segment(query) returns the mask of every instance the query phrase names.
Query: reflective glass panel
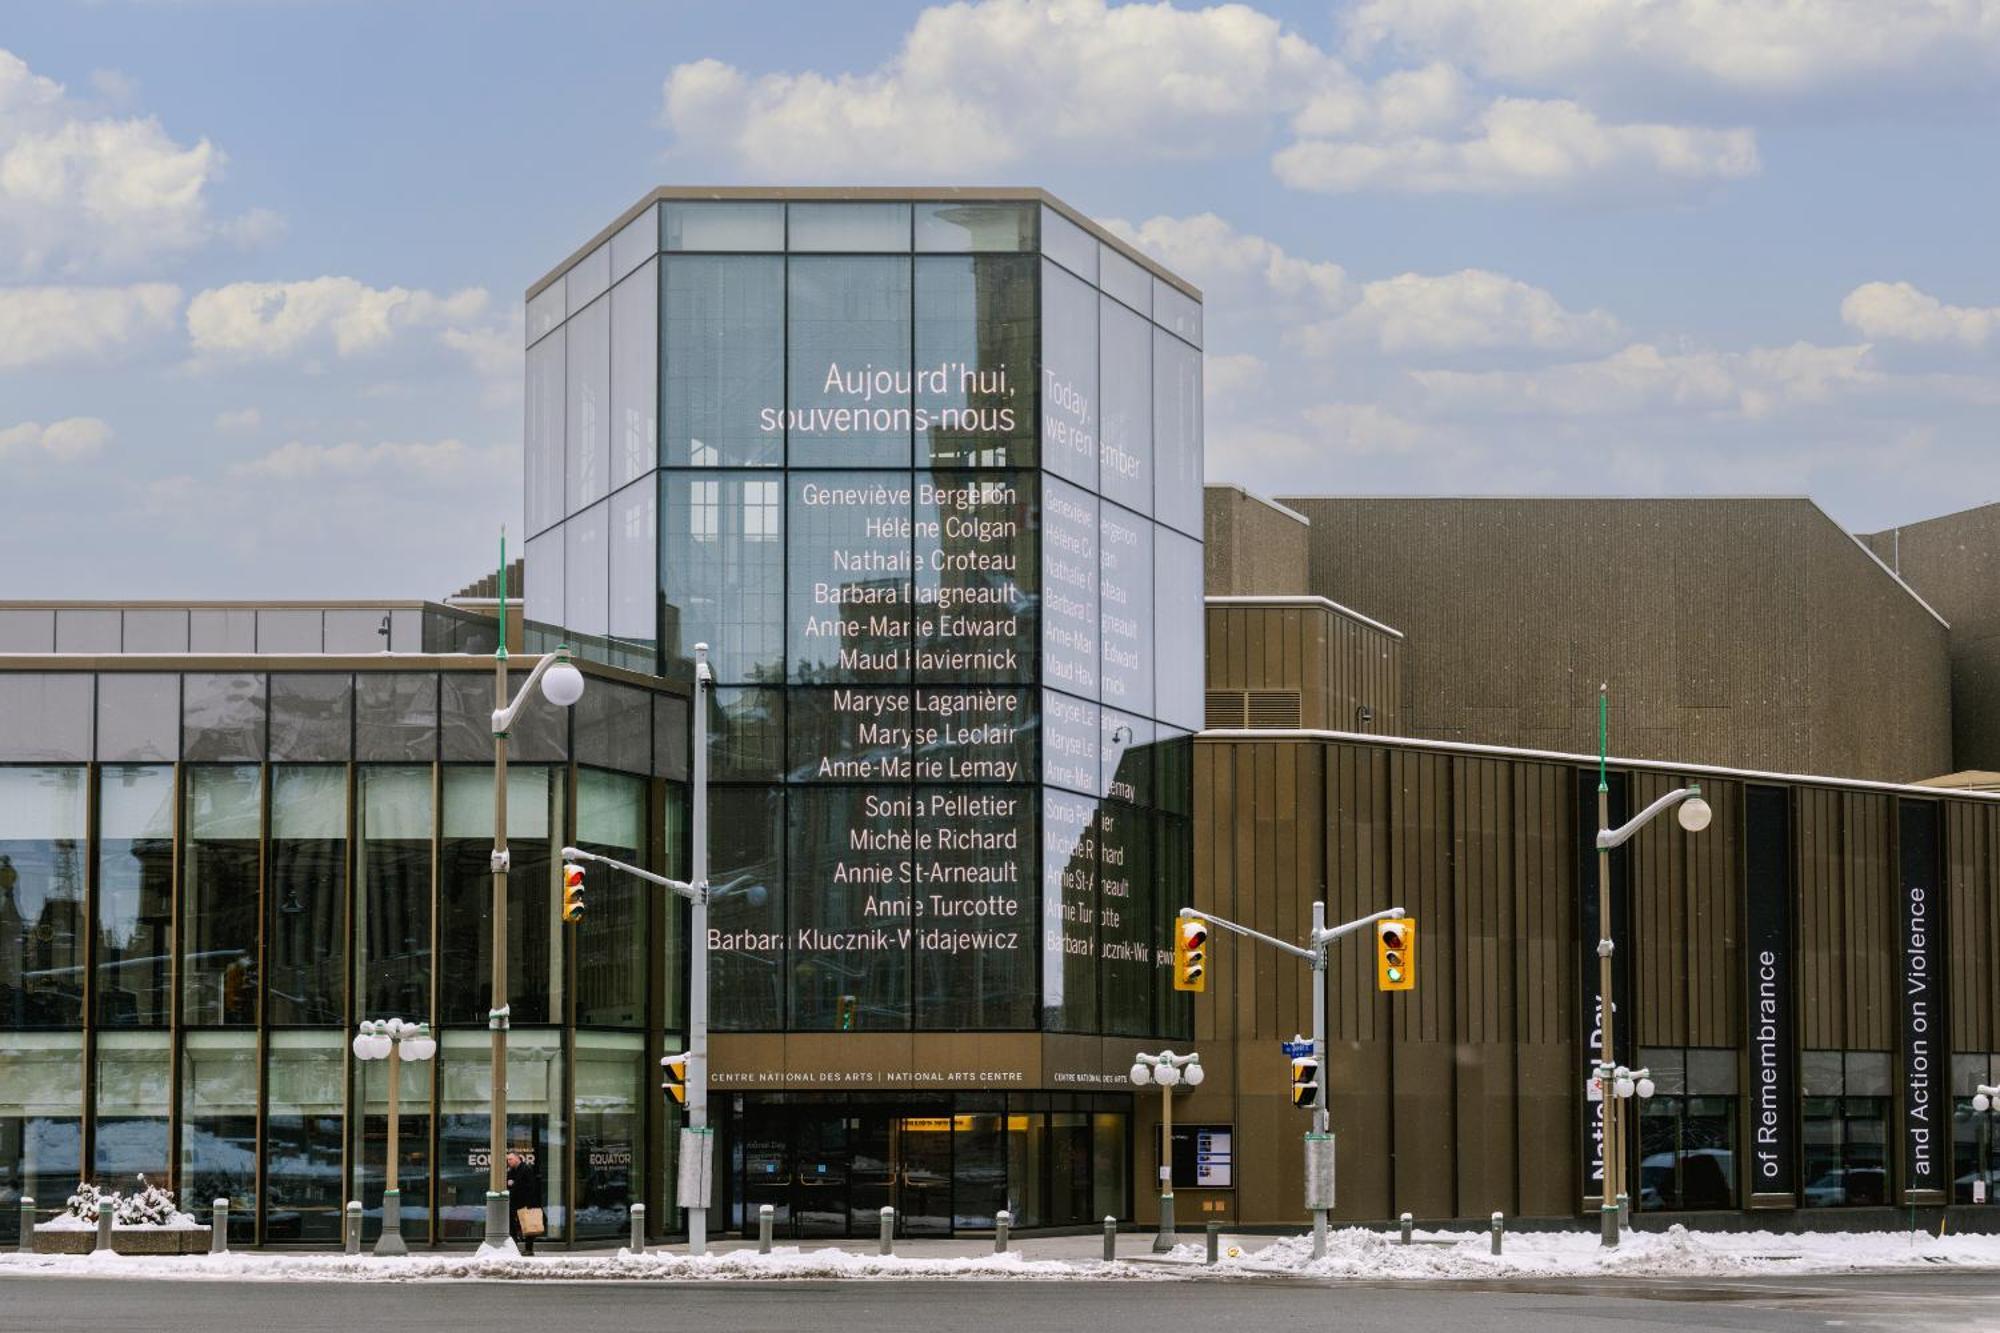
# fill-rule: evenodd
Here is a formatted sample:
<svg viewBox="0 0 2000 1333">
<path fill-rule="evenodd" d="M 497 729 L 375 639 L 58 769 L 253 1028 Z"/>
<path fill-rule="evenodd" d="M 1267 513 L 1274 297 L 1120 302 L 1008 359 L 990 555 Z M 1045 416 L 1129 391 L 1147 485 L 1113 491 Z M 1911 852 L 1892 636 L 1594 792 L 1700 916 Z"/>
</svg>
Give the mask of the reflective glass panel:
<svg viewBox="0 0 2000 1333">
<path fill-rule="evenodd" d="M 94 1000 L 97 1022 L 104 1027 L 164 1027 L 168 1021 L 173 918 L 174 792 L 172 767 L 106 767 L 99 770 L 99 881 L 96 928 L 98 932 Z"/>
<path fill-rule="evenodd" d="M 618 284 L 612 293 L 611 396 L 613 424 L 613 487 L 620 486 L 649 472 L 657 462 L 658 356 L 658 309 L 659 281 L 654 262 L 648 261 L 638 272 Z"/>
<path fill-rule="evenodd" d="M 262 770 L 254 765 L 188 767 L 186 799 L 187 845 L 183 902 L 182 1022 L 191 1025 L 248 1025 L 257 1023 L 259 947 L 258 936 Z"/>
<path fill-rule="evenodd" d="M 563 829 L 564 790 L 548 767 L 510 764 L 507 775 L 507 844 L 511 863 L 508 876 L 507 977 L 512 1020 L 518 1024 L 548 1023 L 561 1017 L 564 942 L 560 922 L 560 862 L 551 839 Z M 444 771 L 442 835 L 439 854 L 438 935 L 440 954 L 440 1017 L 444 1023 L 484 1023 L 491 1007 L 493 874 L 491 868 L 495 806 L 494 778 L 491 769 L 447 767 Z"/>
<path fill-rule="evenodd" d="M 1153 368 L 1155 467 L 1155 518 L 1193 537 L 1202 533 L 1203 457 L 1202 376 L 1201 355 L 1197 350 L 1164 333 L 1154 331 Z"/>
<path fill-rule="evenodd" d="M 189 650 L 189 612 L 184 609 L 146 609 L 127 609 L 124 613 L 123 639 L 124 651 L 128 653 L 181 653 Z"/>
<path fill-rule="evenodd" d="M 788 248 L 795 252 L 888 251 L 907 252 L 911 247 L 911 205 L 898 202 L 806 202 L 789 204 Z"/>
<path fill-rule="evenodd" d="M 564 1239 L 567 1223 L 567 1103 L 563 1096 L 562 1037 L 558 1031 L 516 1027 L 510 1034 L 507 1063 L 507 1145 L 527 1169 L 509 1168 L 514 1206 L 531 1206 L 536 1199 L 545 1210 L 548 1242 Z M 489 1168 L 489 1134 L 491 1098 L 490 1041 L 485 1031 L 445 1032 L 439 1055 L 441 1122 L 439 1126 L 439 1232 L 444 1241 L 476 1239 L 483 1235 Z"/>
<path fill-rule="evenodd" d="M 170 763 L 181 756 L 181 677 L 108 671 L 97 677 L 97 758 L 111 763 L 154 760 Z"/>
<path fill-rule="evenodd" d="M 617 282 L 654 256 L 659 250 L 659 222 L 657 205 L 643 210 L 613 236 L 610 242 L 612 279 Z"/>
<path fill-rule="evenodd" d="M 932 1030 L 1031 1029 L 1036 1022 L 1035 977 L 1037 962 L 1035 878 L 1035 794 L 1032 788 L 917 788 L 914 794 L 914 821 L 910 851 L 915 955 L 915 1026 Z"/>
<path fill-rule="evenodd" d="M 575 1225 L 577 1239 L 621 1237 L 627 1235 L 630 1205 L 643 1201 L 644 1163 L 645 1058 L 644 1041 L 638 1034 L 578 1033 L 576 1039 L 575 1094 L 575 1171 L 577 1206 Z"/>
<path fill-rule="evenodd" d="M 1042 912 L 1042 1025 L 1047 1031 L 1088 1032 L 1098 1031 L 1097 976 L 1095 800 L 1047 789 L 1042 794 L 1043 811 Z"/>
<path fill-rule="evenodd" d="M 1099 807 L 1097 833 L 1099 849 L 1098 912 L 1102 1031 L 1112 1035 L 1144 1036 L 1156 1031 L 1153 1010 L 1155 957 L 1158 923 L 1152 862 L 1153 836 L 1151 815 L 1110 801 Z"/>
<path fill-rule="evenodd" d="M 261 653 L 318 653 L 324 650 L 323 614 L 320 610 L 284 609 L 265 609 L 255 611 L 256 621 L 257 651 Z"/>
<path fill-rule="evenodd" d="M 1099 502 L 1096 497 L 1049 476 L 1043 480 L 1042 561 L 1043 681 L 1076 696 L 1095 700 L 1098 694 L 1098 642 L 1100 607 Z M 1198 600 L 1201 586 L 1198 577 L 1191 591 Z"/>
<path fill-rule="evenodd" d="M 1034 247 L 1034 205 L 1023 203 L 958 201 L 915 205 L 915 246 L 918 251 L 949 252 L 1031 251 Z"/>
<path fill-rule="evenodd" d="M 390 1077 L 397 1077 L 397 1152 L 402 1235 L 410 1247 L 427 1243 L 432 1237 L 430 1131 L 431 1094 L 438 1064 L 436 1057 L 429 1061 L 377 1060 L 352 1062 L 358 1115 L 350 1125 L 354 1193 L 363 1205 L 363 1236 L 365 1245 L 379 1237 L 388 1153 L 388 1101 Z M 273 1115 L 276 1111 L 277 1071 L 273 1066 Z M 274 1043 L 289 1034 L 273 1034 Z M 378 1016 L 393 1017 L 399 1014 L 378 1012 Z"/>
<path fill-rule="evenodd" d="M 1104 704 L 1150 716 L 1154 706 L 1154 524 L 1106 502 L 1100 511 L 1100 637 L 1101 693 Z"/>
<path fill-rule="evenodd" d="M 539 627 L 559 632 L 565 622 L 566 552 L 563 525 L 550 529 L 526 541 L 522 596 L 526 630 L 531 634 Z"/>
<path fill-rule="evenodd" d="M 1100 299 L 1102 426 L 1100 465 L 1101 495 L 1141 514 L 1150 514 L 1153 504 L 1153 442 L 1152 327 L 1140 316 L 1105 298 Z"/>
<path fill-rule="evenodd" d="M 255 1033 L 191 1032 L 184 1034 L 181 1077 L 180 1175 L 183 1210 L 205 1209 L 208 1201 L 227 1197 L 230 1208 L 230 1240 L 246 1244 L 255 1240 L 258 1082 L 257 1043 Z"/>
<path fill-rule="evenodd" d="M 26 1196 L 37 1201 L 33 1220 L 46 1220 L 56 1214 L 82 1176 L 83 1040 L 81 1033 L 13 1033 L 0 1047 L 0 1197 L 13 1217 L 0 1216 L 0 1237 L 11 1243 L 18 1237 L 19 1201 Z"/>
<path fill-rule="evenodd" d="M 1180 728 L 1197 731 L 1204 723 L 1203 679 L 1202 544 L 1165 528 L 1154 529 L 1154 595 L 1156 643 L 1155 718 Z"/>
<path fill-rule="evenodd" d="M 911 772 L 911 695 L 907 688 L 812 687 L 789 690 L 789 779 L 794 782 L 864 782 L 907 781 Z"/>
<path fill-rule="evenodd" d="M 588 867 L 584 918 L 571 929 L 579 956 L 575 1023 L 596 1026 L 631 1028 L 643 1026 L 647 978 L 647 901 L 656 890 L 635 877 L 600 867 Z M 577 846 L 631 864 L 647 864 L 646 831 L 647 787 L 643 778 L 585 768 L 577 769 Z"/>
<path fill-rule="evenodd" d="M 650 673 L 654 672 L 657 643 L 657 587 L 658 549 L 656 520 L 658 488 L 648 478 L 614 494 L 610 503 L 609 597 L 609 628 L 617 664 Z"/>
<path fill-rule="evenodd" d="M 0 652 L 17 653 L 49 653 L 54 651 L 54 611 L 44 609 L 12 609 L 0 608 Z"/>
<path fill-rule="evenodd" d="M 343 1205 L 342 1166 L 344 1088 L 343 1032 L 284 1031 L 270 1034 L 267 1062 L 267 1115 L 264 1134 L 264 1239 L 272 1245 L 303 1242 L 332 1243 L 339 1238 Z"/>
<path fill-rule="evenodd" d="M 670 251 L 781 251 L 785 245 L 784 204 L 772 202 L 724 201 L 668 201 L 661 206 L 661 248 Z"/>
<path fill-rule="evenodd" d="M 609 503 L 600 503 L 569 518 L 564 525 L 564 605 L 562 625 L 571 634 L 588 641 L 605 639 L 608 627 L 608 595 L 609 561 L 608 539 Z"/>
<path fill-rule="evenodd" d="M 789 262 L 788 319 L 787 458 L 793 466 L 909 466 L 912 422 L 911 263 L 906 257 L 793 257 Z"/>
<path fill-rule="evenodd" d="M 711 792 L 710 882 L 728 890 L 716 894 L 710 912 L 711 1023 L 719 1031 L 781 1030 L 785 1021 L 785 888 L 783 850 L 786 845 L 783 794 L 780 788 L 723 787 Z"/>
<path fill-rule="evenodd" d="M 1108 244 L 1100 243 L 1099 260 L 1099 284 L 1104 292 L 1144 317 L 1152 313 L 1152 275 L 1147 269 L 1126 257 Z"/>
<path fill-rule="evenodd" d="M 366 672 L 357 677 L 356 758 L 363 761 L 431 761 L 437 754 L 437 677 L 435 673 L 388 673 Z"/>
<path fill-rule="evenodd" d="M 1084 282 L 1052 264 L 1042 265 L 1040 398 L 1041 412 L 1041 461 L 1048 470 L 1088 489 L 1098 486 L 1099 367 L 1098 350 L 1098 294 Z"/>
<path fill-rule="evenodd" d="M 525 514 L 528 535 L 535 535 L 563 518 L 565 465 L 564 430 L 566 407 L 566 332 L 561 330 L 528 349 L 526 360 L 525 391 Z"/>
<path fill-rule="evenodd" d="M 430 1017 L 433 804 L 431 767 L 358 766 L 357 771 L 357 837 L 354 939 L 356 1007 L 361 1014 L 424 1021 Z"/>
<path fill-rule="evenodd" d="M 343 766 L 272 766 L 267 925 L 270 951 L 266 982 L 271 1025 L 339 1024 L 343 1021 L 346 845 L 347 841 L 347 771 Z"/>
<path fill-rule="evenodd" d="M 56 614 L 56 652 L 64 653 L 116 654 L 122 649 L 121 612 L 114 608 L 60 608 Z"/>
<path fill-rule="evenodd" d="M 1052 208 L 1043 205 L 1040 211 L 1042 252 L 1088 282 L 1096 283 L 1099 242 L 1085 230 Z"/>
<path fill-rule="evenodd" d="M 909 473 L 793 473 L 789 475 L 790 504 L 788 655 L 793 683 L 896 683 L 910 680 L 910 639 L 912 627 L 911 530 L 913 487 Z"/>
<path fill-rule="evenodd" d="M 346 675 L 316 675 L 284 673 L 270 677 L 271 722 L 270 755 L 273 761 L 338 761 L 348 759 L 352 746 L 353 677 Z"/>
<path fill-rule="evenodd" d="M 643 775 L 651 770 L 651 738 L 650 697 L 644 690 L 594 679 L 574 708 L 577 762 Z"/>
<path fill-rule="evenodd" d="M 689 257 L 668 258 L 662 275 L 664 308 L 661 376 L 663 388 L 662 466 L 672 467 L 756 466 L 782 462 L 785 436 L 777 418 L 784 399 L 784 260 L 777 256 Z"/>
<path fill-rule="evenodd" d="M 611 429 L 610 394 L 610 302 L 599 301 L 573 315 L 566 326 L 568 345 L 566 375 L 566 513 L 572 514 L 603 498 L 610 489 Z"/>
<path fill-rule="evenodd" d="M 898 868 L 912 850 L 911 799 L 908 788 L 799 788 L 789 792 L 789 898 L 791 1031 L 838 1031 L 906 1029 L 910 1026 L 910 929 L 912 922 L 912 887 Z"/>
<path fill-rule="evenodd" d="M 610 282 L 610 246 L 607 242 L 598 246 L 576 262 L 565 275 L 566 303 L 571 312 L 579 312 L 605 291 Z"/>
<path fill-rule="evenodd" d="M 663 604 L 663 658 L 670 678 L 691 680 L 694 644 L 708 643 L 711 668 L 720 684 L 774 683 L 784 678 L 784 510 L 782 482 L 775 475 L 668 473 L 663 479 L 660 525 L 660 580 Z"/>
<path fill-rule="evenodd" d="M 0 676 L 0 716 L 6 724 L 0 728 L 0 761 L 87 761 L 91 756 L 94 676 L 88 673 L 59 673 L 9 672 Z"/>
<path fill-rule="evenodd" d="M 183 757 L 191 761 L 252 762 L 263 760 L 265 752 L 265 676 L 254 674 L 221 674 L 187 673 L 183 682 Z"/>
<path fill-rule="evenodd" d="M 190 651 L 197 653 L 252 653 L 257 651 L 257 612 L 247 608 L 197 608 L 190 611 Z"/>
<path fill-rule="evenodd" d="M 88 769 L 77 767 L 0 767 L 0 1028 L 79 1027 L 83 1018 Z M 0 1171 L 5 1169 L 7 1146 L 0 1140 Z"/>
<path fill-rule="evenodd" d="M 140 1178 L 165 1186 L 169 1178 L 170 1152 L 168 1109 L 172 1095 L 172 1056 L 166 1032 L 102 1032 L 96 1039 L 94 1180 L 103 1189 L 128 1194 L 139 1188 Z"/>
<path fill-rule="evenodd" d="M 1034 360 L 1036 312 L 1035 260 L 1031 256 L 921 257 L 915 264 L 916 414 L 919 466 L 1033 466 L 1035 459 L 1037 376 Z"/>
</svg>

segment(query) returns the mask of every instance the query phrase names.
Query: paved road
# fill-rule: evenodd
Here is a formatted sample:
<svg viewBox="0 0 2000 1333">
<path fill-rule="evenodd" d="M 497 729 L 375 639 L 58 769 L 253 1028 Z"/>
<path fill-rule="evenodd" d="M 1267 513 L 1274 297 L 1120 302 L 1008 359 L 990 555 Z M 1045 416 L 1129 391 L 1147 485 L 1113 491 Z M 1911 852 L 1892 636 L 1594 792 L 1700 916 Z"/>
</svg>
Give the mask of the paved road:
<svg viewBox="0 0 2000 1333">
<path fill-rule="evenodd" d="M 292 1333 L 346 1333 L 399 1326 L 453 1333 L 610 1333 L 702 1327 L 750 1333 L 859 1329 L 871 1333 L 932 1333 L 989 1328 L 1006 1333 L 1140 1333 L 1246 1327 L 1418 1333 L 1439 1329 L 1505 1333 L 1602 1333 L 1607 1322 L 1640 1333 L 1649 1327 L 1720 1330 L 1939 1328 L 1991 1326 L 2000 1315 L 2000 1276 L 1944 1272 L 1878 1277 L 1829 1277 L 1718 1282 L 1626 1281 L 1621 1299 L 1599 1303 L 1584 1283 L 1571 1281 L 1462 1284 L 1154 1283 L 552 1283 L 454 1282 L 371 1287 L 349 1283 L 224 1283 L 0 1277 L 0 1332 L 43 1333 L 89 1328 L 198 1333 L 247 1328 Z"/>
</svg>

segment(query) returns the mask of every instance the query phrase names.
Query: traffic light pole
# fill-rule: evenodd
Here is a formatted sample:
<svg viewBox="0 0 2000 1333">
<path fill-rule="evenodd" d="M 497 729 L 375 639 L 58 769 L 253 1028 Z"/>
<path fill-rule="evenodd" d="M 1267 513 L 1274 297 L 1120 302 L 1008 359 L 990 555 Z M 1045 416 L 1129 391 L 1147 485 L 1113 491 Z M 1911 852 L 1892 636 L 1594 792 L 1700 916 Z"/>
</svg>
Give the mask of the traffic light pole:
<svg viewBox="0 0 2000 1333">
<path fill-rule="evenodd" d="M 712 1131 L 708 1123 L 708 910 L 712 895 L 707 878 L 708 728 L 708 692 L 713 684 L 705 643 L 695 645 L 695 687 L 692 702 L 691 880 L 682 881 L 574 847 L 561 849 L 565 859 L 603 864 L 672 891 L 691 904 L 690 984 L 686 1100 L 687 1122 L 683 1131 L 678 1200 L 688 1217 L 688 1248 L 691 1255 L 705 1254 L 713 1156 Z"/>
<path fill-rule="evenodd" d="M 1254 939 L 1305 961 L 1311 970 L 1313 986 L 1313 1055 L 1319 1070 L 1313 1110 L 1313 1126 L 1305 1138 L 1306 1201 L 1313 1216 L 1314 1258 L 1325 1257 L 1329 1215 L 1332 1205 L 1332 1153 L 1327 1091 L 1325 1020 L 1327 1009 L 1326 980 L 1330 943 L 1381 920 L 1405 915 L 1402 907 L 1392 907 L 1331 928 L 1325 926 L 1325 904 L 1320 901 L 1313 902 L 1310 947 L 1301 947 L 1207 912 L 1185 907 L 1178 914 L 1181 919 L 1197 918 L 1244 937 Z"/>
</svg>

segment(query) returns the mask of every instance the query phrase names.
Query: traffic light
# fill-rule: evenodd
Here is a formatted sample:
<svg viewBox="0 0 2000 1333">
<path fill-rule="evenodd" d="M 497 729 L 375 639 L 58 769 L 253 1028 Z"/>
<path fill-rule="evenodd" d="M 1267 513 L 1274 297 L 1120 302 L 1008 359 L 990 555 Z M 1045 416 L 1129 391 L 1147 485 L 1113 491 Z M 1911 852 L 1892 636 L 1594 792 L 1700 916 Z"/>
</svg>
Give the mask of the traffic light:
<svg viewBox="0 0 2000 1333">
<path fill-rule="evenodd" d="M 1184 917 L 1178 919 L 1175 941 L 1175 964 L 1174 989 L 1182 992 L 1205 993 L 1207 986 L 1207 964 L 1206 951 L 1209 935 L 1209 923 L 1200 917 Z"/>
<path fill-rule="evenodd" d="M 858 1014 L 858 1001 L 856 995 L 844 994 L 839 997 L 838 1008 L 838 1031 L 854 1031 Z"/>
<path fill-rule="evenodd" d="M 1302 1108 L 1316 1105 L 1319 1086 L 1319 1061 L 1313 1056 L 1294 1058 L 1291 1062 L 1291 1096 L 1293 1106 Z"/>
<path fill-rule="evenodd" d="M 1385 991 L 1406 991 L 1414 988 L 1414 974 L 1416 923 L 1412 917 L 1385 918 L 1377 924 L 1378 959 L 1378 989 Z"/>
<path fill-rule="evenodd" d="M 661 1064 L 666 1076 L 661 1085 L 662 1089 L 677 1105 L 685 1106 L 687 1098 L 686 1078 L 687 1052 L 662 1057 Z"/>
<path fill-rule="evenodd" d="M 583 892 L 584 868 L 579 864 L 567 861 L 563 867 L 563 898 L 561 916 L 565 924 L 574 924 L 582 918 L 585 908 Z"/>
</svg>

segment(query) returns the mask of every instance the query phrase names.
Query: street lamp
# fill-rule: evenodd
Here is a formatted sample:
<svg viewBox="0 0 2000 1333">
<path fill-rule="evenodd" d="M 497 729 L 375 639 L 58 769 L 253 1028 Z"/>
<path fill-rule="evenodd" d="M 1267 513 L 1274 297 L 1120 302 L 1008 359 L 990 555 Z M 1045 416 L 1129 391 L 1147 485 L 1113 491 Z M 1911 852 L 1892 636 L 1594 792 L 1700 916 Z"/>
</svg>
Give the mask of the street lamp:
<svg viewBox="0 0 2000 1333">
<path fill-rule="evenodd" d="M 388 1075 L 388 1129 L 382 1228 L 373 1252 L 379 1256 L 405 1255 L 408 1251 L 400 1231 L 399 1148 L 399 1106 L 400 1062 L 430 1061 L 436 1054 L 437 1044 L 427 1023 L 413 1023 L 396 1018 L 363 1022 L 351 1046 L 356 1059 L 367 1062 L 389 1059 L 393 1052 L 401 1061 L 391 1060 Z"/>
<path fill-rule="evenodd" d="M 503 532 L 499 581 L 498 640 L 495 656 L 495 707 L 490 719 L 495 751 L 494 843 L 490 863 L 493 878 L 491 912 L 492 943 L 490 1028 L 491 1036 L 491 1100 L 489 1146 L 489 1183 L 486 1199 L 486 1228 L 481 1250 L 514 1251 L 509 1228 L 505 1156 L 506 1134 L 506 1055 L 510 1011 L 507 994 L 508 849 L 506 839 L 508 734 L 516 717 L 538 684 L 547 702 L 563 709 L 577 704 L 585 689 L 584 677 L 571 661 L 567 645 L 558 645 L 552 654 L 543 654 L 516 696 L 509 700 L 507 668 L 506 577 L 505 543 Z"/>
<path fill-rule="evenodd" d="M 1169 1049 L 1156 1054 L 1138 1054 L 1129 1072 L 1132 1083 L 1143 1088 L 1157 1083 L 1162 1093 L 1161 1148 L 1160 1182 L 1161 1186 L 1159 1229 L 1152 1248 L 1158 1254 L 1173 1249 L 1175 1228 L 1172 1171 L 1172 1089 L 1183 1083 L 1190 1087 L 1198 1087 L 1206 1076 L 1196 1053 L 1180 1055 Z"/>
<path fill-rule="evenodd" d="M 686 1060 L 686 1121 L 682 1130 L 677 1200 L 688 1216 L 688 1246 L 690 1255 L 705 1254 L 707 1213 L 712 1192 L 712 1130 L 708 1123 L 708 908 L 713 901 L 739 893 L 754 906 L 762 906 L 768 890 L 745 875 L 718 887 L 707 882 L 708 762 L 707 709 L 714 678 L 708 663 L 706 643 L 694 644 L 695 688 L 692 700 L 692 781 L 690 829 L 691 880 L 676 880 L 618 860 L 571 847 L 561 849 L 565 860 L 604 864 L 671 891 L 691 903 L 689 984 L 688 1049 Z"/>
<path fill-rule="evenodd" d="M 1607 747 L 1608 686 L 1599 685 L 1600 779 L 1598 787 L 1597 877 L 1599 938 L 1596 949 L 1599 960 L 1600 1053 L 1586 1088 L 1587 1099 L 1599 1101 L 1602 1174 L 1600 1208 L 1602 1246 L 1615 1248 L 1619 1242 L 1621 1198 L 1625 1193 L 1622 1103 L 1636 1092 L 1643 1098 L 1651 1095 L 1652 1084 L 1645 1071 L 1631 1071 L 1614 1063 L 1613 955 L 1616 948 L 1611 936 L 1610 854 L 1667 809 L 1677 807 L 1677 822 L 1690 834 L 1707 829 L 1714 814 L 1695 783 L 1666 793 L 1618 828 L 1610 828 Z"/>
</svg>

